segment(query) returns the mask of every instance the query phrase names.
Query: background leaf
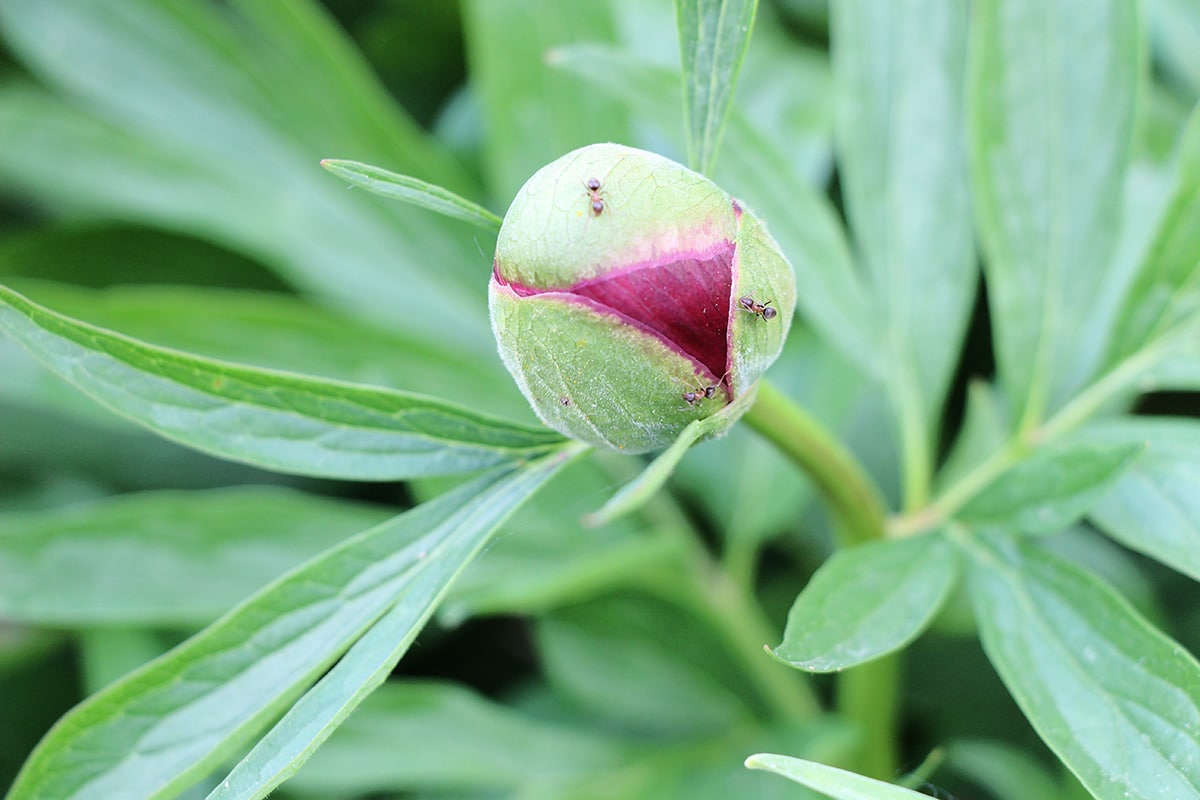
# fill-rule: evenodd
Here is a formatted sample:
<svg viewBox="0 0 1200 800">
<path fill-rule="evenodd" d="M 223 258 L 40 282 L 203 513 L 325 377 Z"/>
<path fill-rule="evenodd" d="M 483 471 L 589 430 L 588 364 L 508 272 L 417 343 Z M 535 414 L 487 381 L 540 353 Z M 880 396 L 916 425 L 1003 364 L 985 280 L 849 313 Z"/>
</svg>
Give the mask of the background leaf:
<svg viewBox="0 0 1200 800">
<path fill-rule="evenodd" d="M 1114 340 L 1114 350 L 1110 360 L 1116 362 L 1182 325 L 1192 325 L 1192 338 L 1200 338 L 1200 249 L 1200 233 L 1194 223 L 1200 213 L 1200 113 L 1193 113 L 1180 145 L 1179 164 L 1171 198 L 1133 286 L 1129 289 Z"/>
<path fill-rule="evenodd" d="M 350 539 L 275 582 L 175 650 L 90 699 L 58 724 L 28 760 L 13 789 L 13 796 L 81 797 L 109 793 L 171 796 L 239 750 L 268 721 L 283 710 L 389 609 L 399 603 L 419 611 L 416 628 L 426 619 L 449 582 L 480 549 L 500 521 L 541 484 L 564 460 L 560 453 L 519 469 L 499 468 L 469 484 Z M 142 754 L 136 761 L 127 758 L 131 750 Z"/>
<path fill-rule="evenodd" d="M 738 74 L 748 45 L 757 7 L 757 0 L 676 0 L 675 6 L 679 29 L 689 167 L 703 174 L 710 174 L 713 165 Z"/>
<path fill-rule="evenodd" d="M 911 0 L 883 5 L 861 0 L 834 4 L 831 17 L 831 48 L 838 87 L 837 139 L 841 185 L 858 250 L 881 313 L 887 377 L 909 466 L 909 481 L 927 480 L 941 406 L 954 368 L 974 298 L 976 277 L 962 104 L 968 11 L 964 4 Z"/>
<path fill-rule="evenodd" d="M 792 607 L 782 642 L 771 651 L 775 657 L 796 668 L 817 672 L 837 671 L 870 661 L 902 647 L 918 635 L 938 611 L 956 581 L 958 572 L 955 552 L 938 532 L 910 537 L 875 542 L 838 551 L 815 573 Z"/>
<path fill-rule="evenodd" d="M 281 471 L 322 476 L 381 480 L 469 471 L 544 451 L 562 438 L 545 430 L 497 421 L 431 398 L 237 367 L 149 346 L 58 315 L 0 286 L 0 325 L 53 368 L 99 401 L 170 438 L 214 454 Z"/>
<path fill-rule="evenodd" d="M 1181 647 L 1135 614 L 1120 597 L 1085 573 L 1040 551 L 1032 544 L 1000 534 L 959 539 L 971 559 L 969 583 L 984 648 L 1000 676 L 1038 733 L 1097 799 L 1187 797 L 1200 792 L 1200 664 Z"/>
<path fill-rule="evenodd" d="M 1141 443 L 1099 443 L 1084 439 L 1045 446 L 1001 475 L 963 507 L 957 516 L 963 521 L 978 525 L 999 526 L 1025 534 L 1045 534 L 1064 528 L 1084 515 L 1135 460 L 1142 450 Z"/>
<path fill-rule="evenodd" d="M 612 41 L 615 35 L 613 15 L 604 3 L 564 5 L 556 0 L 516 0 L 501 5 L 485 0 L 468 0 L 463 3 L 463 17 L 474 96 L 488 134 L 483 150 L 485 173 L 496 196 L 509 199 L 537 169 L 573 149 L 598 141 L 628 142 L 629 119 L 618 104 L 588 89 L 577 77 L 548 69 L 543 61 L 548 50 L 576 41 Z"/>
<path fill-rule="evenodd" d="M 1082 435 L 1090 440 L 1112 445 L 1128 444 L 1145 446 L 1145 451 L 1091 511 L 1089 516 L 1104 531 L 1127 547 L 1155 558 L 1167 566 L 1200 581 L 1200 423 L 1194 420 L 1159 418 L 1128 418 L 1114 420 L 1085 429 Z"/>
<path fill-rule="evenodd" d="M 1142 66 L 1140 26 L 1136 6 L 1122 0 L 984 0 L 974 9 L 968 83 L 968 123 L 974 196 L 986 268 L 999 375 L 1023 425 L 1032 425 L 1057 408 L 1093 374 L 1111 321 L 1094 312 L 1111 263 Z"/>
<path fill-rule="evenodd" d="M 369 697 L 287 785 L 289 790 L 323 796 L 428 787 L 453 790 L 515 788 L 534 775 L 539 783 L 554 785 L 584 772 L 606 772 L 620 767 L 629 746 L 616 738 L 538 717 L 491 701 L 456 684 L 428 682 L 387 683 Z"/>
<path fill-rule="evenodd" d="M 249 486 L 194 492 L 145 492 L 50 511 L 0 514 L 0 615 L 5 619 L 60 627 L 149 625 L 182 627 L 205 624 L 271 580 L 357 532 L 383 521 L 389 515 L 385 509 L 328 498 L 324 499 L 283 488 Z"/>
<path fill-rule="evenodd" d="M 363 192 L 350 192 L 313 166 L 329 155 L 382 164 L 471 198 L 480 190 L 442 146 L 422 133 L 390 100 L 323 11 L 311 2 L 290 3 L 286 9 L 240 0 L 225 7 L 167 7 L 151 0 L 133 0 L 106 9 L 79 0 L 50 4 L 17 0 L 0 8 L 0 31 L 33 72 L 60 96 L 19 84 L 0 88 L 0 127 L 7 143 L 0 156 L 0 173 L 30 199 L 94 218 L 144 221 L 172 230 L 194 233 L 256 257 L 316 299 L 395 328 L 420 334 L 433 330 L 468 353 L 491 353 L 491 340 L 483 313 L 465 316 L 446 326 L 443 307 L 483 309 L 490 242 L 462 223 L 390 203 Z"/>
</svg>

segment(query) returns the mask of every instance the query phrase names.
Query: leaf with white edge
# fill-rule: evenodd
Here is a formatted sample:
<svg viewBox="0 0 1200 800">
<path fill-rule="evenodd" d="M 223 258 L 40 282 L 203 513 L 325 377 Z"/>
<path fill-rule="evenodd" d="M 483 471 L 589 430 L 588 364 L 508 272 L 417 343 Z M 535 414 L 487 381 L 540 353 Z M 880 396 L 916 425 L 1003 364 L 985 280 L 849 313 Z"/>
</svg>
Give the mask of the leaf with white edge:
<svg viewBox="0 0 1200 800">
<path fill-rule="evenodd" d="M 739 71 L 746 52 L 757 7 L 757 0 L 676 0 L 676 12 L 679 34 L 684 92 L 684 106 L 690 167 L 703 174 L 710 174 L 714 162 Z"/>
<path fill-rule="evenodd" d="M 0 616 L 8 621 L 57 626 L 199 626 L 210 622 L 274 578 L 354 534 L 389 518 L 386 508 L 315 496 L 280 487 L 243 486 L 199 491 L 164 491 L 127 494 L 55 510 L 0 514 Z"/>
<path fill-rule="evenodd" d="M 1152 557 L 1171 568 L 1200 580 L 1200 421 L 1193 419 L 1130 417 L 1095 424 L 1081 431 L 1081 436 L 1100 443 L 1145 445 L 1145 451 L 1090 512 L 1090 518 L 1101 530 L 1127 547 Z"/>
<path fill-rule="evenodd" d="M 1145 67 L 1138 4 L 1123 0 L 981 0 L 972 5 L 967 94 L 968 139 L 976 213 L 990 300 L 999 378 L 1013 404 L 1014 418 L 1028 429 L 1062 406 L 1095 373 L 1112 319 L 1096 313 L 1112 266 L 1135 118 L 1135 103 Z"/>
<path fill-rule="evenodd" d="M 18 340 L 48 367 L 100 403 L 170 439 L 211 454 L 281 472 L 356 480 L 390 480 L 465 472 L 536 456 L 561 444 L 561 437 L 547 430 L 501 421 L 440 400 L 418 395 L 232 365 L 150 345 L 62 316 L 0 285 L 0 328 Z"/>
<path fill-rule="evenodd" d="M 1200 665 L 1187 651 L 1137 614 L 1120 595 L 1091 575 L 1048 554 L 1029 540 L 993 531 L 983 535 L 961 534 L 957 541 L 969 557 L 969 586 L 984 650 L 1019 706 L 1043 740 L 1098 800 L 1156 800 L 1200 796 Z"/>
<path fill-rule="evenodd" d="M 782 643 L 770 651 L 778 660 L 796 668 L 814 672 L 838 671 L 879 658 L 898 649 L 915 639 L 939 610 L 959 576 L 956 552 L 939 532 L 904 538 L 891 539 L 840 550 L 819 568 L 790 609 Z"/>
<path fill-rule="evenodd" d="M 1043 447 L 1002 474 L 964 506 L 955 516 L 960 520 L 974 525 L 1002 527 L 1029 535 L 1037 535 L 1055 532 L 1076 521 L 1092 508 L 1141 453 L 1143 445 L 1137 442 L 1103 443 L 1078 438 Z"/>
<path fill-rule="evenodd" d="M 759 753 L 746 759 L 745 766 L 751 769 L 768 771 L 786 778 L 801 785 L 822 793 L 835 800 L 928 800 L 928 796 L 902 787 L 876 780 L 844 770 L 814 762 L 782 755 Z"/>
<path fill-rule="evenodd" d="M 12 797 L 94 798 L 172 796 L 240 751 L 262 728 L 283 712 L 350 647 L 394 607 L 411 607 L 411 626 L 418 629 L 433 611 L 451 581 L 485 544 L 498 525 L 580 448 L 576 445 L 520 467 L 499 467 L 473 481 L 352 538 L 279 579 L 174 650 L 86 701 L 58 722 L 26 762 L 12 789 Z M 314 714 L 307 718 L 323 737 L 329 725 Z M 410 611 L 398 611 L 389 622 Z M 377 643 L 378 633 L 365 641 Z M 360 686 L 345 687 L 353 694 Z"/>
<path fill-rule="evenodd" d="M 323 168 L 357 186 L 379 195 L 405 202 L 497 232 L 502 222 L 501 218 L 483 207 L 441 187 L 409 176 L 402 175 L 377 167 L 353 161 L 330 159 L 325 159 L 320 162 Z"/>
<path fill-rule="evenodd" d="M 757 387 L 752 387 L 724 409 L 708 417 L 693 421 L 682 430 L 676 440 L 636 477 L 614 495 L 600 509 L 584 517 L 585 524 L 593 527 L 603 525 L 644 505 L 667 481 L 678 463 L 693 444 L 728 427 L 728 419 L 740 417 L 744 410 L 753 404 Z"/>
</svg>

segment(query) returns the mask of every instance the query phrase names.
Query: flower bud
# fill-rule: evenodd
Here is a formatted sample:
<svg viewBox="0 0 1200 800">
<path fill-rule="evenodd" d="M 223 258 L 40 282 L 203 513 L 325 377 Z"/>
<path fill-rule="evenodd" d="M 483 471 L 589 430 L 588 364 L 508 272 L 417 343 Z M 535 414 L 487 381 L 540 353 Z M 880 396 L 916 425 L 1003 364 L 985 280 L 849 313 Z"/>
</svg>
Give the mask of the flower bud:
<svg viewBox="0 0 1200 800">
<path fill-rule="evenodd" d="M 572 152 L 537 171 L 517 193 L 500 230 L 489 294 L 492 323 L 503 361 L 544 423 L 568 436 L 625 452 L 644 452 L 668 446 L 691 421 L 713 415 L 750 389 L 779 354 L 788 331 L 795 301 L 794 272 L 761 222 L 708 179 L 656 154 L 613 144 L 594 144 Z"/>
</svg>

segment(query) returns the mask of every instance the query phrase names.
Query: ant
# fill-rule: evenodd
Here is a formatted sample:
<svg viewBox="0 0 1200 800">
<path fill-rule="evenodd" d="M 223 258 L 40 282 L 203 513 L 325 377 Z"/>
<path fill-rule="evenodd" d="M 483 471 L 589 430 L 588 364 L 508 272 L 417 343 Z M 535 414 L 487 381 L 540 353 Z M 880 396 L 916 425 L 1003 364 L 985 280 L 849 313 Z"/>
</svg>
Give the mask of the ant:
<svg viewBox="0 0 1200 800">
<path fill-rule="evenodd" d="M 698 407 L 703 400 L 710 399 L 715 395 L 716 389 L 716 385 L 708 385 L 699 390 L 690 390 L 682 393 L 682 398 L 690 405 L 694 407 Z"/>
<path fill-rule="evenodd" d="M 769 320 L 775 317 L 778 313 L 776 308 L 770 306 L 773 300 L 768 300 L 763 303 L 759 303 L 751 296 L 747 295 L 740 298 L 739 303 L 742 308 L 754 314 L 764 320 Z"/>
<path fill-rule="evenodd" d="M 600 216 L 605 208 L 605 203 L 604 199 L 601 195 L 601 183 L 599 179 L 593 177 L 585 181 L 584 185 L 589 195 L 591 207 L 594 216 Z"/>
<path fill-rule="evenodd" d="M 690 406 L 695 407 L 699 407 L 703 401 L 714 398 L 718 390 L 719 385 L 725 382 L 725 376 L 716 384 L 705 385 L 701 387 L 692 389 L 682 392 L 682 398 Z M 679 380 L 675 382 L 683 384 Z"/>
</svg>

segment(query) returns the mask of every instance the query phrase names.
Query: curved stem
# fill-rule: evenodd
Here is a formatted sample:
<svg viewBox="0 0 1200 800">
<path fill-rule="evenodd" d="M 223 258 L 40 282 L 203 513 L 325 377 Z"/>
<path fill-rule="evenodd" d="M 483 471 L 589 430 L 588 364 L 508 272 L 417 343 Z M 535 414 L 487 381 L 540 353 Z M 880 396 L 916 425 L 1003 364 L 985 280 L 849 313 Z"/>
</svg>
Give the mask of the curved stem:
<svg viewBox="0 0 1200 800">
<path fill-rule="evenodd" d="M 844 545 L 851 545 L 882 538 L 884 534 L 884 507 L 879 493 L 873 482 L 845 447 L 818 422 L 769 383 L 763 380 L 758 388 L 756 401 L 745 415 L 746 422 L 796 463 L 814 483 L 829 505 Z"/>
</svg>

